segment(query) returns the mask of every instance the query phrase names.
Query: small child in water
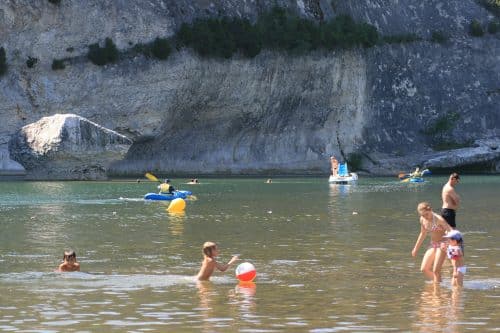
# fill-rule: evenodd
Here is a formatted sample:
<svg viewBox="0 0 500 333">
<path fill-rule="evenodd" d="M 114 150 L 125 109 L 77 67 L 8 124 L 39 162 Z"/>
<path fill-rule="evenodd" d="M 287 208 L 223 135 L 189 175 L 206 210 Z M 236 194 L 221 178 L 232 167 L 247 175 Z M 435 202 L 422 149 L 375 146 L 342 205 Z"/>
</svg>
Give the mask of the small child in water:
<svg viewBox="0 0 500 333">
<path fill-rule="evenodd" d="M 64 252 L 63 261 L 64 262 L 59 265 L 58 270 L 60 272 L 67 272 L 80 271 L 80 264 L 77 262 L 76 255 L 75 251 L 70 250 Z"/>
<path fill-rule="evenodd" d="M 208 281 L 216 268 L 222 272 L 226 271 L 229 266 L 237 260 L 238 260 L 238 256 L 233 256 L 230 261 L 226 264 L 221 264 L 217 262 L 215 258 L 218 256 L 218 248 L 216 243 L 210 242 L 204 242 L 202 251 L 204 256 L 203 260 L 202 265 L 198 274 L 197 279 L 201 281 Z"/>
<path fill-rule="evenodd" d="M 464 250 L 463 239 L 461 233 L 457 230 L 452 230 L 443 237 L 449 238 L 450 242 L 447 248 L 447 256 L 451 260 L 453 268 L 453 275 L 451 281 L 451 286 L 463 286 L 463 279 L 466 272 L 466 268 L 464 260 Z"/>
</svg>

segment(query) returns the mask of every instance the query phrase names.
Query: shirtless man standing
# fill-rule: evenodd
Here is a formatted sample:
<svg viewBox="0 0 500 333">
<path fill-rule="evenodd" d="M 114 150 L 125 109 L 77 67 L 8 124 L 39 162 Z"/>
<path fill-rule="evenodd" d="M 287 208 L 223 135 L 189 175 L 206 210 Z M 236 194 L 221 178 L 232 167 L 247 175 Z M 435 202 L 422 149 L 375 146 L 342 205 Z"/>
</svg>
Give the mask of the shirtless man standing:
<svg viewBox="0 0 500 333">
<path fill-rule="evenodd" d="M 458 183 L 460 179 L 459 173 L 452 173 L 449 178 L 448 182 L 443 186 L 442 193 L 442 199 L 443 203 L 442 206 L 441 215 L 447 222 L 452 228 L 456 228 L 456 224 L 455 220 L 456 214 L 456 210 L 458 209 L 460 202 L 460 198 L 456 191 L 455 192 L 455 187 Z"/>
</svg>

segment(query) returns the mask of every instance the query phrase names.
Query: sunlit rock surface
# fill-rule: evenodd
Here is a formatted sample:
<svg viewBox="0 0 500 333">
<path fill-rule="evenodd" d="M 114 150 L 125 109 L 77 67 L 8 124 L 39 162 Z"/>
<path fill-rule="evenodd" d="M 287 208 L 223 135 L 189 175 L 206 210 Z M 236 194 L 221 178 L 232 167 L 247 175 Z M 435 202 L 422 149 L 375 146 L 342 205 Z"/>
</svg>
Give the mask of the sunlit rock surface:
<svg viewBox="0 0 500 333">
<path fill-rule="evenodd" d="M 122 159 L 127 152 L 132 143 L 127 137 L 105 128 L 82 117 L 71 114 L 59 114 L 49 117 L 45 117 L 34 123 L 25 126 L 15 134 L 10 143 L 10 152 L 12 157 L 26 168 L 28 179 L 76 179 L 81 180 L 106 178 L 106 171 L 109 164 L 113 161 Z"/>
</svg>

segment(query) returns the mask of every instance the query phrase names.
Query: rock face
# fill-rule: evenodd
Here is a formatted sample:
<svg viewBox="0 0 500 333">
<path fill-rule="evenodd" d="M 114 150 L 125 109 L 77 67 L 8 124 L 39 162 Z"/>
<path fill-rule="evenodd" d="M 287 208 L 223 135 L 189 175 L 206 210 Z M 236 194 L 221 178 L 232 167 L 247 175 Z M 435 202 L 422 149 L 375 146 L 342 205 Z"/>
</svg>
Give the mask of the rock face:
<svg viewBox="0 0 500 333">
<path fill-rule="evenodd" d="M 5 150 L 0 150 L 0 178 L 6 177 L 11 178 L 17 178 L 21 177 L 24 178 L 26 172 L 23 166 L 17 162 L 10 159 L 9 151 Z"/>
<path fill-rule="evenodd" d="M 71 114 L 58 114 L 50 117 L 45 117 L 36 122 L 25 126 L 17 133 L 13 137 L 9 145 L 11 156 L 17 161 L 23 165 L 27 172 L 27 179 L 59 179 L 86 180 L 105 179 L 107 166 L 113 161 L 118 160 L 124 157 L 132 143 L 129 139 L 122 135 L 102 127 L 79 116 Z"/>
<path fill-rule="evenodd" d="M 43 117 L 70 111 L 131 138 L 135 142 L 123 159 L 112 164 L 108 171 L 112 174 L 129 175 L 152 171 L 195 174 L 212 173 L 305 173 L 326 174 L 329 169 L 328 157 L 333 154 L 342 159 L 355 155 L 361 159 L 360 169 L 372 174 L 393 174 L 411 169 L 439 156 L 436 166 L 462 169 L 483 165 L 482 172 L 498 172 L 498 154 L 483 155 L 475 146 L 485 140 L 499 140 L 500 130 L 500 33 L 477 38 L 469 36 L 468 27 L 472 19 L 478 19 L 485 26 L 492 16 L 474 0 L 431 0 L 422 2 L 377 0 L 359 1 L 337 0 L 257 1 L 153 0 L 141 7 L 132 2 L 62 1 L 58 7 L 46 1 L 6 0 L 0 2 L 0 34 L 7 53 L 8 72 L 0 81 L 0 148 L 6 148 L 8 140 L 18 129 Z M 95 66 L 86 60 L 87 46 L 110 36 L 121 50 L 139 42 L 148 42 L 157 37 L 171 36 L 181 24 L 200 16 L 229 15 L 253 18 L 275 4 L 288 7 L 303 16 L 319 21 L 347 13 L 357 20 L 372 23 L 385 35 L 416 32 L 423 39 L 411 43 L 382 44 L 370 49 L 334 50 L 295 56 L 274 52 L 264 52 L 253 59 L 234 58 L 227 60 L 201 58 L 186 49 L 177 51 L 163 62 L 140 56 L 122 59 L 119 63 L 102 67 Z M 459 154 L 462 150 L 436 151 L 444 142 L 464 147 L 470 159 L 442 158 Z M 51 71 L 52 59 L 72 58 L 63 71 Z M 430 42 L 430 35 L 439 30 L 450 38 L 444 43 Z M 35 67 L 28 70 L 26 63 L 28 56 L 40 59 Z"/>
</svg>

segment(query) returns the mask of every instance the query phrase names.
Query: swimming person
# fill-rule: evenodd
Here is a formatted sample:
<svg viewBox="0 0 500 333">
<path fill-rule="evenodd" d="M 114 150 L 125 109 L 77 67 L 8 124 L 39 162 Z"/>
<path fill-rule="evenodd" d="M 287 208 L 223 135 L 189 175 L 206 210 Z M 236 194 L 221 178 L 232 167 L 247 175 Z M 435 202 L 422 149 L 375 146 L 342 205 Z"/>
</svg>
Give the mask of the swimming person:
<svg viewBox="0 0 500 333">
<path fill-rule="evenodd" d="M 412 251 L 412 256 L 415 257 L 427 234 L 430 233 L 431 241 L 423 257 L 420 270 L 424 273 L 427 278 L 432 279 L 435 283 L 439 283 L 441 280 L 441 268 L 445 259 L 446 241 L 443 237 L 446 231 L 452 230 L 447 223 L 441 216 L 433 212 L 431 205 L 427 202 L 422 202 L 417 205 L 417 210 L 420 216 L 419 222 L 421 226 L 419 235 Z"/>
<path fill-rule="evenodd" d="M 456 212 L 459 206 L 460 202 L 460 198 L 455 189 L 455 187 L 458 183 L 460 181 L 460 177 L 458 173 L 452 173 L 449 178 L 448 182 L 443 186 L 442 191 L 442 206 L 441 215 L 452 228 L 456 228 Z"/>
<path fill-rule="evenodd" d="M 197 279 L 201 281 L 205 281 L 209 280 L 215 269 L 216 268 L 222 272 L 226 271 L 231 264 L 238 260 L 238 256 L 233 256 L 230 261 L 226 264 L 221 264 L 216 261 L 216 257 L 219 255 L 217 244 L 212 242 L 205 242 L 202 249 L 203 257 L 204 255 L 202 265 L 198 274 Z"/>
<path fill-rule="evenodd" d="M 466 268 L 464 260 L 464 248 L 463 239 L 461 233 L 457 230 L 452 230 L 443 237 L 449 238 L 450 242 L 447 249 L 447 256 L 451 260 L 453 268 L 453 273 L 451 281 L 451 286 L 463 286 L 463 279 L 466 272 Z"/>
<path fill-rule="evenodd" d="M 80 271 L 80 264 L 77 262 L 76 255 L 75 251 L 69 250 L 64 252 L 63 261 L 64 262 L 59 265 L 58 270 L 60 272 L 67 272 Z"/>
<path fill-rule="evenodd" d="M 162 183 L 158 186 L 159 192 L 159 194 L 166 194 L 164 193 L 173 194 L 175 190 L 175 188 L 171 185 L 170 184 L 170 180 L 165 178 L 164 183 Z"/>
</svg>

